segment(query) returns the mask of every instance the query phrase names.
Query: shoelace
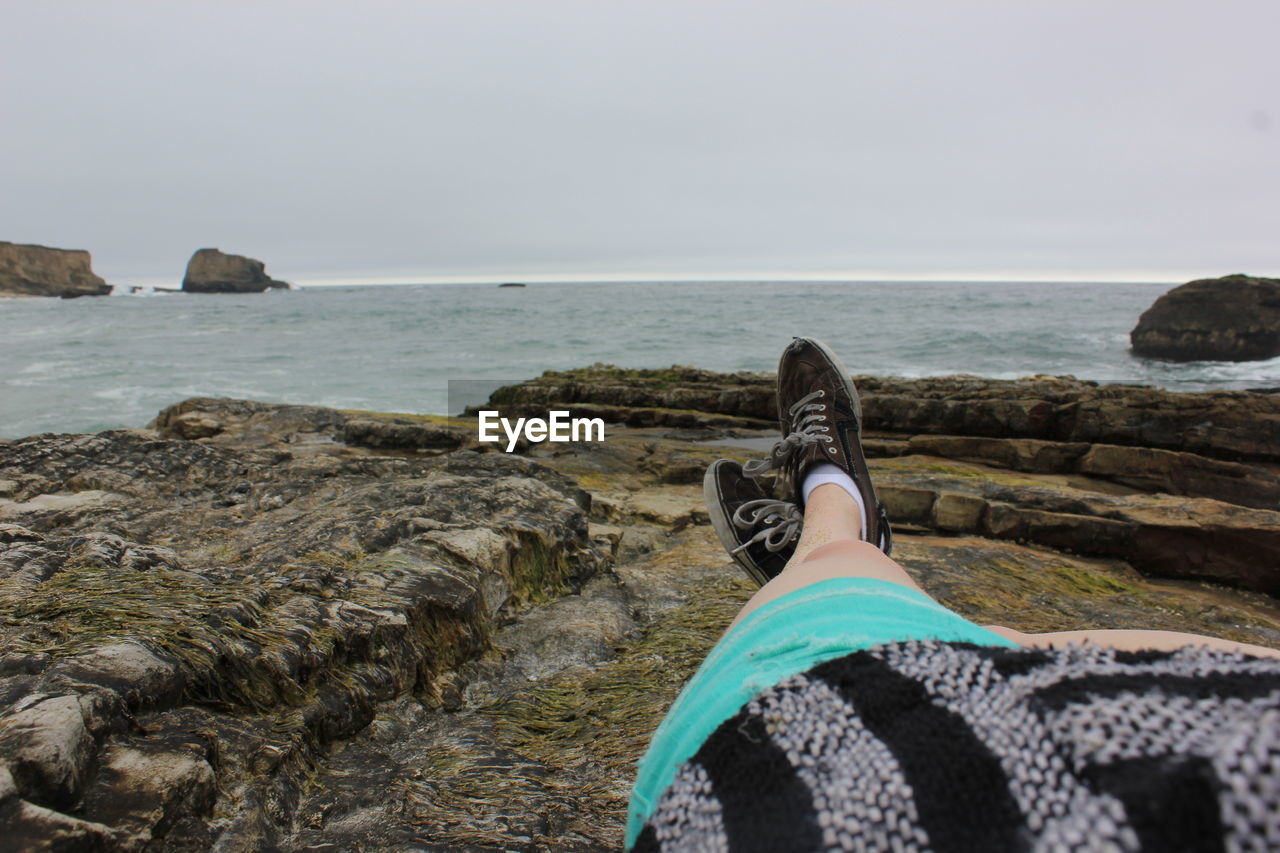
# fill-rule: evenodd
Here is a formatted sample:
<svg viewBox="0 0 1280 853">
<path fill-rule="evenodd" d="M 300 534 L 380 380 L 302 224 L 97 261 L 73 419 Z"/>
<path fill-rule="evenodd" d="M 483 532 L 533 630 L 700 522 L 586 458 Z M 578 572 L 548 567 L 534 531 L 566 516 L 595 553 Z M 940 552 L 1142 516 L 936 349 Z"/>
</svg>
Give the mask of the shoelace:
<svg viewBox="0 0 1280 853">
<path fill-rule="evenodd" d="M 761 526 L 754 536 L 734 549 L 729 553 L 735 554 L 761 541 L 769 552 L 778 552 L 799 536 L 804 516 L 795 504 L 768 498 L 762 498 L 746 502 L 736 509 L 732 517 L 733 524 L 742 529 L 748 530 Z"/>
<path fill-rule="evenodd" d="M 834 439 L 828 434 L 829 426 L 824 425 L 826 405 L 815 401 L 825 396 L 824 390 L 819 389 L 800 399 L 789 408 L 788 413 L 791 423 L 791 428 L 788 434 L 773 446 L 768 459 L 748 461 L 743 467 L 743 474 L 748 477 L 758 477 L 772 470 L 783 467 L 788 459 L 800 448 L 821 441 L 830 443 Z"/>
</svg>

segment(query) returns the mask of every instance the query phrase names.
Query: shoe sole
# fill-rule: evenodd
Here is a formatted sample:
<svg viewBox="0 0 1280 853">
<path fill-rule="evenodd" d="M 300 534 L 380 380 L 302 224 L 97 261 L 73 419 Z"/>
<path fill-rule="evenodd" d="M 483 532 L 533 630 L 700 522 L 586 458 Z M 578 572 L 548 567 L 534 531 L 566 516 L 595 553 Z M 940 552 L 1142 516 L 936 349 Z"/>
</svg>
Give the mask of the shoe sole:
<svg viewBox="0 0 1280 853">
<path fill-rule="evenodd" d="M 725 512 L 716 474 L 717 469 L 723 464 L 728 463 L 732 464 L 730 460 L 718 460 L 709 466 L 704 476 L 703 491 L 710 521 L 723 546 L 737 565 L 743 569 L 754 582 L 763 587 L 770 578 L 750 560 L 745 551 L 735 554 L 731 552 L 741 544 L 732 520 Z"/>
</svg>

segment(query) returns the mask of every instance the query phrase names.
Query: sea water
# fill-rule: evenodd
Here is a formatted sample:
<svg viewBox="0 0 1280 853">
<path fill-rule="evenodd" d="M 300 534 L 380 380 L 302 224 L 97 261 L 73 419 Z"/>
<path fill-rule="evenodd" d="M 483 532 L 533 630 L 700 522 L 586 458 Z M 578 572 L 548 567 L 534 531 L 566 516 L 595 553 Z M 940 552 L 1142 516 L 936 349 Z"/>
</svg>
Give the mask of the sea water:
<svg viewBox="0 0 1280 853">
<path fill-rule="evenodd" d="M 1143 310 L 1172 285 L 1083 283 L 628 282 L 533 284 L 518 289 L 475 284 L 404 286 L 315 287 L 248 295 L 168 293 L 76 299 L 0 299 L 0 437 L 144 426 L 162 408 L 191 396 L 223 396 L 381 411 L 447 413 L 449 379 L 516 380 L 600 362 L 632 367 L 691 365 L 722 371 L 775 369 L 778 354 L 793 335 L 818 336 L 833 346 L 853 372 L 914 377 L 960 372 L 1004 379 L 1051 373 L 1107 382 L 1136 382 L 1180 390 L 1280 386 L 1280 361 L 1178 364 L 1135 358 L 1128 350 L 1128 333 Z"/>
</svg>

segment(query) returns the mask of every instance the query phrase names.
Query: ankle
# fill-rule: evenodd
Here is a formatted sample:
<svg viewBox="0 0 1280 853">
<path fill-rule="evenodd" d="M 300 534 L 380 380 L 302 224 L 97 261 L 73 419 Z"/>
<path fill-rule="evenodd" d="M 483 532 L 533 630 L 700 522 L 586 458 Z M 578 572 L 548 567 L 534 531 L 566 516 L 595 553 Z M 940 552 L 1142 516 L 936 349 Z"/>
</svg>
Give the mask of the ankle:
<svg viewBox="0 0 1280 853">
<path fill-rule="evenodd" d="M 806 525 L 821 524 L 824 518 L 828 524 L 844 531 L 848 531 L 848 535 L 855 539 L 863 539 L 865 512 L 860 502 L 843 487 L 834 483 L 823 483 L 812 489 L 804 506 Z"/>
<path fill-rule="evenodd" d="M 868 522 L 867 509 L 864 503 L 864 498 L 857 485 L 847 472 L 829 463 L 821 463 L 811 467 L 803 476 L 802 491 L 806 507 L 812 495 L 820 489 L 830 491 L 829 486 L 835 486 L 845 493 L 856 506 L 857 527 L 860 533 L 865 532 Z"/>
<path fill-rule="evenodd" d="M 831 504 L 840 503 L 848 506 L 852 511 L 856 512 L 858 503 L 846 488 L 836 483 L 830 482 L 824 482 L 814 486 L 805 497 L 805 504 L 806 508 L 816 502 Z"/>
</svg>

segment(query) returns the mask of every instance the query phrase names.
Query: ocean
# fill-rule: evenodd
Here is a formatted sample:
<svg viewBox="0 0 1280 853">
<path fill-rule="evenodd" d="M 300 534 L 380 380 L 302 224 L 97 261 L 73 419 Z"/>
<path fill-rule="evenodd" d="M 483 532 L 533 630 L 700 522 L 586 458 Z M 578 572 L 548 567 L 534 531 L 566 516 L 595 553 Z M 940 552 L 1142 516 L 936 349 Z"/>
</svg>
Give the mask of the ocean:
<svg viewBox="0 0 1280 853">
<path fill-rule="evenodd" d="M 906 282 L 760 282 L 660 282 L 533 284 L 518 289 L 475 284 L 403 286 L 314 287 L 247 295 L 159 293 L 79 299 L 0 299 L 0 437 L 144 426 L 162 408 L 191 396 L 223 396 L 382 411 L 446 414 L 448 380 L 512 381 L 599 362 L 631 367 L 690 365 L 721 371 L 775 369 L 778 354 L 792 335 L 816 335 L 831 344 L 853 372 L 914 377 L 960 372 L 1004 379 L 1046 373 L 1100 381 L 1150 384 L 1176 390 L 1280 386 L 1280 361 L 1176 364 L 1135 358 L 1128 351 L 1128 333 L 1144 309 L 1173 284 Z"/>
</svg>

